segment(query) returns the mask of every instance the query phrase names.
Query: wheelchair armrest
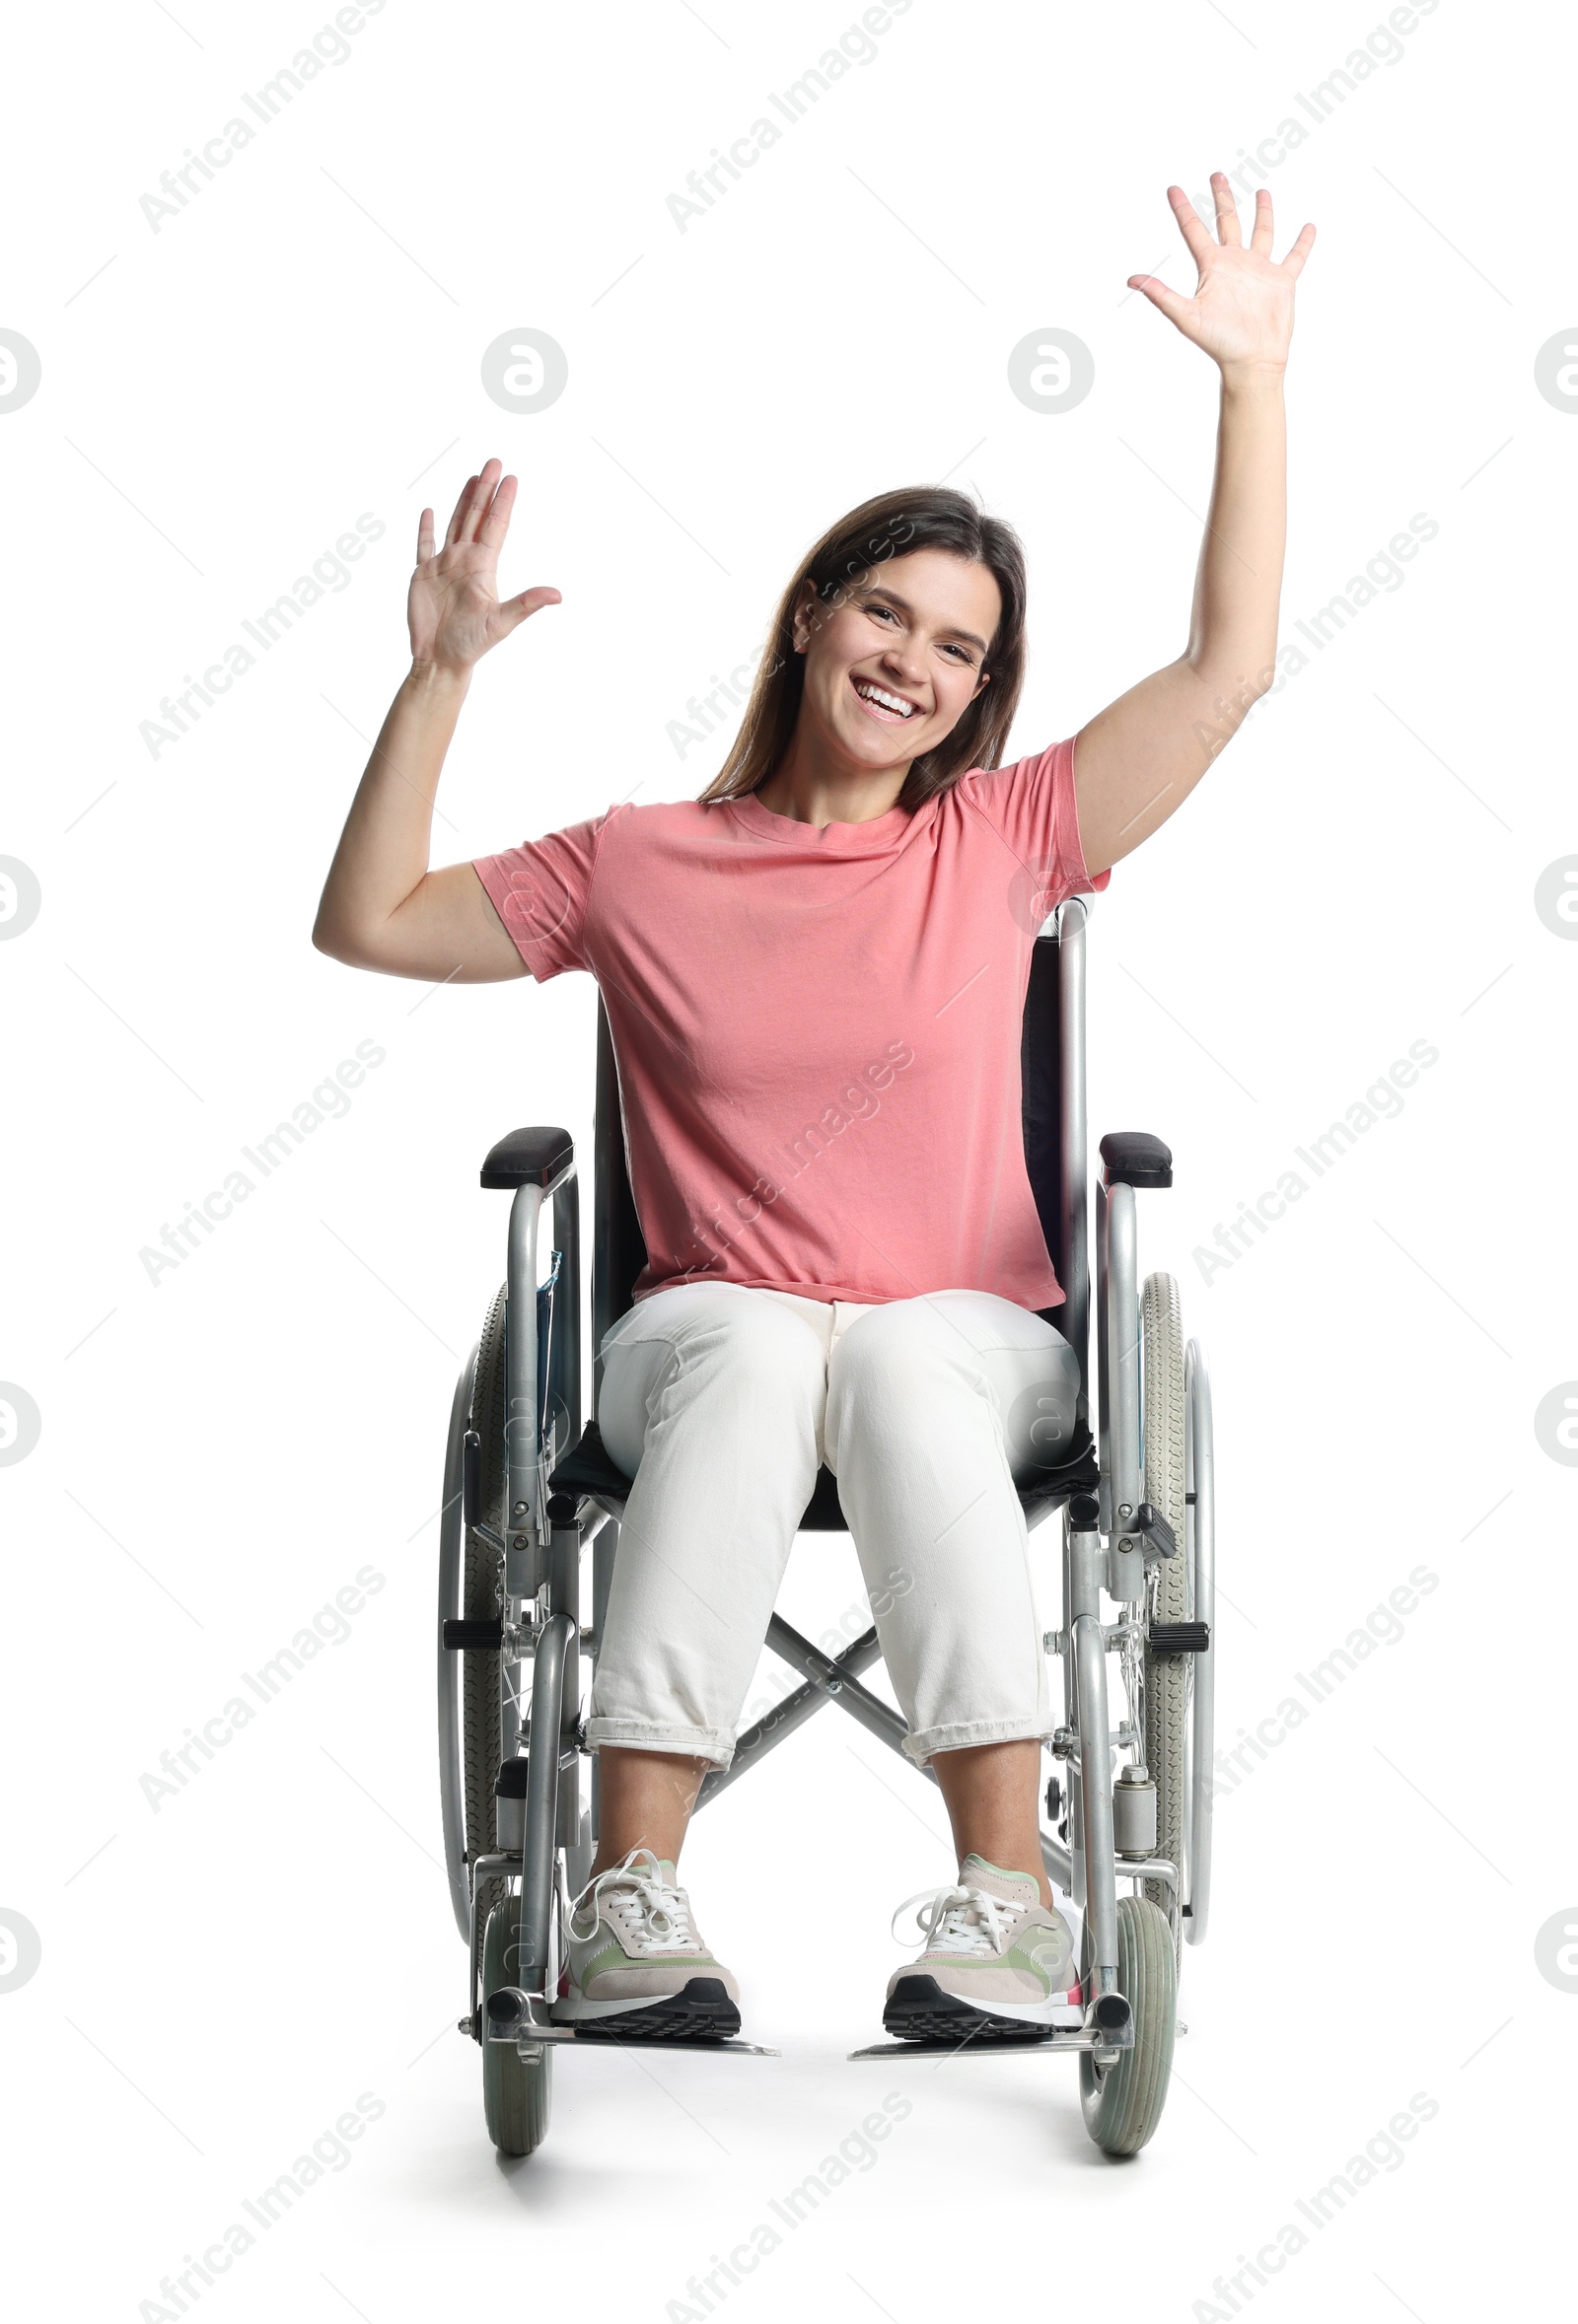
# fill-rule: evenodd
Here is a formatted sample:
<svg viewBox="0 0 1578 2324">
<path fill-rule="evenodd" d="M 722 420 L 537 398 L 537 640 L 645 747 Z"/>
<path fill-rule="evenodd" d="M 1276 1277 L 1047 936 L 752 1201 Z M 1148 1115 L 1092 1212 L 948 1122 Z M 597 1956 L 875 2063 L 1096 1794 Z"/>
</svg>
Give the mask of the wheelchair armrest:
<svg viewBox="0 0 1578 2324">
<path fill-rule="evenodd" d="M 528 1183 L 546 1187 L 565 1165 L 573 1161 L 573 1140 L 565 1129 L 548 1126 L 531 1126 L 514 1131 L 493 1146 L 481 1166 L 480 1183 L 483 1188 L 518 1188 Z"/>
<path fill-rule="evenodd" d="M 1136 1188 L 1170 1187 L 1173 1183 L 1172 1153 L 1165 1143 L 1151 1134 L 1139 1132 L 1108 1133 L 1100 1139 L 1099 1149 L 1104 1166 L 1104 1182 L 1108 1185 L 1126 1184 Z"/>
</svg>

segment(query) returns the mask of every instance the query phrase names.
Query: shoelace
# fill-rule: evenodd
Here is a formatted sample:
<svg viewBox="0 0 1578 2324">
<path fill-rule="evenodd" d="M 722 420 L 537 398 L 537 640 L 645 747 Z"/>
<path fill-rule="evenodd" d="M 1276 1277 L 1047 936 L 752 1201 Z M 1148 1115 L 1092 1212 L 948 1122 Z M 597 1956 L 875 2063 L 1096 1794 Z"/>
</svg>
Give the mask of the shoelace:
<svg viewBox="0 0 1578 2324">
<path fill-rule="evenodd" d="M 570 1935 L 582 1942 L 593 1936 L 601 1916 L 615 1917 L 639 1946 L 660 1945 L 666 1948 L 697 1943 L 684 1891 L 664 1882 L 658 1861 L 649 1850 L 635 1849 L 618 1865 L 607 1869 L 587 1884 L 571 1904 L 568 1920 Z M 651 1867 L 650 1872 L 633 1868 L 641 1859 Z M 589 1910 L 591 1916 L 584 1927 L 579 1925 Z"/>
<path fill-rule="evenodd" d="M 920 1891 L 903 1902 L 893 1915 L 893 1935 L 898 1936 L 897 1924 L 901 1915 L 920 1905 L 926 1909 L 915 1914 L 917 1928 L 926 1939 L 926 1949 L 945 1949 L 970 1955 L 995 1956 L 1001 1951 L 1001 1937 L 1026 1909 L 1023 1903 L 1004 1900 L 969 1884 L 955 1884 L 937 1891 Z"/>
</svg>

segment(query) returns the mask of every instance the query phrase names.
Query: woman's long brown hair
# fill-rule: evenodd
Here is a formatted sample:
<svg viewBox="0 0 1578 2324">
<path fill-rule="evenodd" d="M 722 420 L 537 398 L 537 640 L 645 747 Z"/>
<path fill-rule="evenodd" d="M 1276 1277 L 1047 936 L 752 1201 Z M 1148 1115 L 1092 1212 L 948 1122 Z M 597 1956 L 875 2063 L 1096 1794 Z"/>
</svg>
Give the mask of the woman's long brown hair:
<svg viewBox="0 0 1578 2324">
<path fill-rule="evenodd" d="M 860 505 L 833 525 L 810 550 L 782 596 L 738 735 L 719 773 L 699 797 L 704 804 L 742 798 L 759 789 L 782 763 L 801 708 L 805 662 L 793 643 L 794 612 L 809 580 L 819 602 L 832 611 L 849 591 L 887 561 L 932 547 L 987 567 L 997 584 L 1001 601 L 1000 619 L 984 663 L 989 679 L 947 738 L 912 764 L 897 803 L 910 810 L 946 790 L 970 767 L 992 768 L 1001 764 L 1025 676 L 1026 575 L 1023 547 L 1011 526 L 982 512 L 965 493 L 943 486 L 923 486 L 889 492 Z"/>
</svg>

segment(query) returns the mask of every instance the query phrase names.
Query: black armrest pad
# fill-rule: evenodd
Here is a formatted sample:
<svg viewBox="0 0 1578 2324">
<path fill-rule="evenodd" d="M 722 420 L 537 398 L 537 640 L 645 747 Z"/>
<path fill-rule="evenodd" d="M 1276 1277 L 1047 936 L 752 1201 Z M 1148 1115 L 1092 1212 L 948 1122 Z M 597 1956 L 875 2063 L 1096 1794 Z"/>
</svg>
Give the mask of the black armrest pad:
<svg viewBox="0 0 1578 2324">
<path fill-rule="evenodd" d="M 531 1126 L 514 1131 L 493 1146 L 481 1166 L 480 1183 L 483 1188 L 517 1188 L 528 1183 L 546 1186 L 573 1158 L 573 1140 L 565 1129 L 548 1126 Z"/>
<path fill-rule="evenodd" d="M 1108 1133 L 1100 1141 L 1099 1151 L 1105 1167 L 1105 1177 L 1107 1185 L 1125 1184 L 1138 1188 L 1169 1187 L 1173 1184 L 1172 1151 L 1155 1135 L 1139 1132 Z"/>
</svg>

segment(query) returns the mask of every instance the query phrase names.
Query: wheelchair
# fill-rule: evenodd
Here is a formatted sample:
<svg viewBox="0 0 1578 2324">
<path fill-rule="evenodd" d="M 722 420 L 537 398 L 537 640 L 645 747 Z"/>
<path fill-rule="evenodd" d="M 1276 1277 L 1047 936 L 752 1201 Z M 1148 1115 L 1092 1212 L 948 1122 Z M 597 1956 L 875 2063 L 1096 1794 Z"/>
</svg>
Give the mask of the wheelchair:
<svg viewBox="0 0 1578 2324">
<path fill-rule="evenodd" d="M 1095 1207 L 1098 1436 L 1091 1433 L 1085 1016 L 1087 902 L 1073 897 L 1057 908 L 1034 942 L 1022 1029 L 1023 1133 L 1029 1177 L 1066 1304 L 1047 1312 L 1079 1357 L 1078 1404 L 1038 1424 L 1037 1467 L 1018 1487 L 1030 1527 L 1055 1516 L 1061 1533 L 1062 1626 L 1043 1640 L 1061 1665 L 1064 1717 L 1051 1736 L 1041 1846 L 1047 1875 L 1080 1916 L 1078 2022 L 1021 2040 L 950 2039 L 942 2054 L 1030 2049 L 1077 2053 L 1084 2123 L 1098 2148 L 1114 2157 L 1135 2154 L 1155 2132 L 1169 2089 L 1183 1945 L 1205 1939 L 1210 1893 L 1214 1665 L 1212 1429 L 1208 1374 L 1198 1342 L 1182 1343 L 1178 1285 L 1165 1273 L 1137 1280 L 1135 1192 L 1172 1184 L 1171 1152 L 1148 1133 L 1103 1136 Z M 505 1278 L 457 1385 L 450 1418 L 441 1517 L 437 1660 L 442 1821 L 451 1900 L 469 1962 L 468 2005 L 458 2028 L 481 2048 L 485 2125 L 502 2153 L 530 2155 L 547 2133 L 554 2057 L 615 2036 L 551 2023 L 564 1911 L 590 1876 L 598 1826 L 599 1767 L 584 1738 L 583 1677 L 598 1654 L 628 1484 L 583 1417 L 579 1198 L 572 1139 L 558 1127 L 528 1127 L 501 1139 L 482 1163 L 481 1186 L 512 1189 Z M 829 1656 L 774 1613 L 764 1642 L 801 1682 L 739 1738 L 732 1764 L 705 1776 L 698 1810 L 830 1703 L 900 1755 L 905 1722 L 860 1680 L 881 1655 L 875 1626 Z M 624 1310 L 646 1254 L 626 1173 L 617 1076 L 607 1017 L 599 1004 L 590 1296 L 595 1387 L 603 1335 Z M 823 1467 L 800 1530 L 845 1531 L 834 1477 Z M 855 2060 L 938 2057 L 939 2045 L 908 2040 L 856 2051 Z M 762 2056 L 750 2042 L 664 2039 L 663 2046 Z M 1110 1725 L 1109 1658 L 1115 1658 L 1124 1714 Z M 539 1268 L 540 1214 L 551 1201 L 551 1249 Z M 590 1621 L 582 1603 L 590 1550 Z"/>
</svg>

